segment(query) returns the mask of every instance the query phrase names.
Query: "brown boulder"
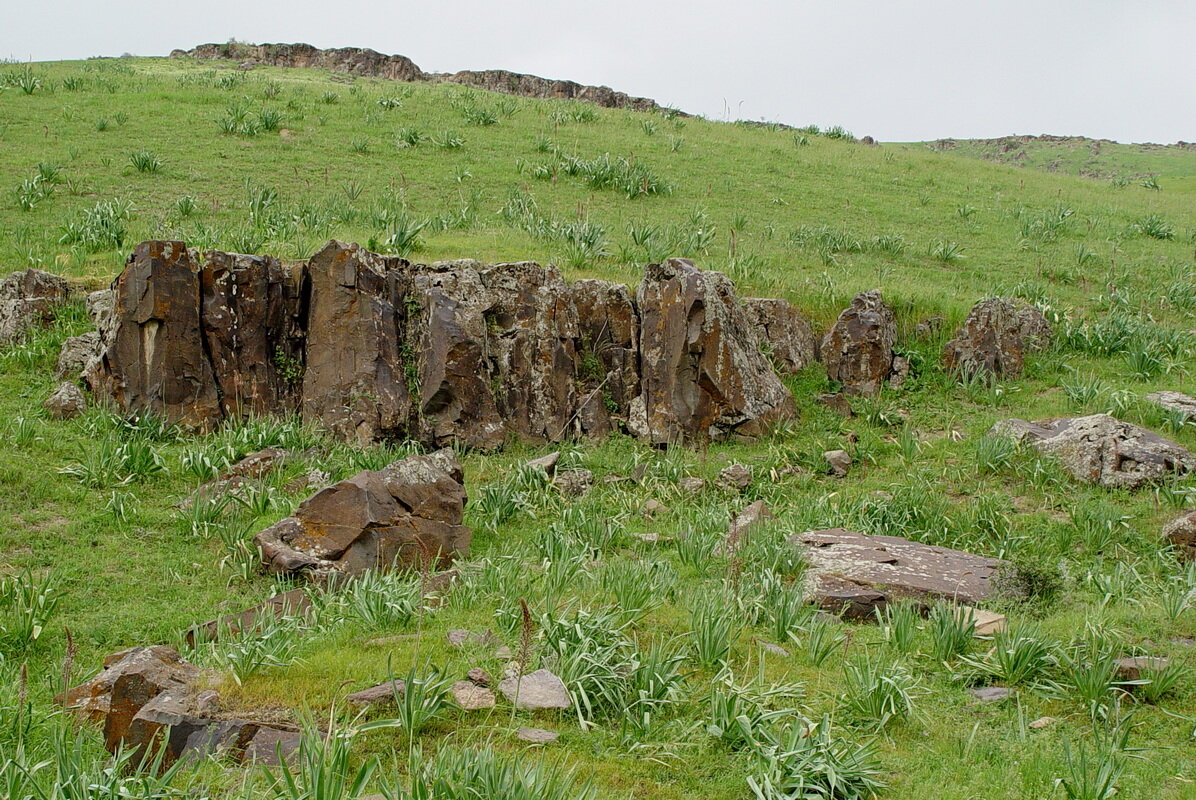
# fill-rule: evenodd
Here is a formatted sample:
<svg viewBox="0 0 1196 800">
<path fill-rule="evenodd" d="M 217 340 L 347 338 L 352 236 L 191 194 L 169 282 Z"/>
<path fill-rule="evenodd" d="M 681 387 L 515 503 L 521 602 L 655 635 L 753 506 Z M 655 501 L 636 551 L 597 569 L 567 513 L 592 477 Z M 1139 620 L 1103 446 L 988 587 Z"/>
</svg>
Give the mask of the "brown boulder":
<svg viewBox="0 0 1196 800">
<path fill-rule="evenodd" d="M 1144 428 L 1120 421 L 1107 414 L 1097 414 L 1084 417 L 1054 419 L 1033 423 L 1017 419 L 1002 420 L 993 426 L 989 435 L 1005 435 L 1032 446 L 1041 453 L 1055 457 L 1063 469 L 1078 480 L 1111 488 L 1135 488 L 1171 475 L 1183 475 L 1196 469 L 1196 456 L 1179 445 Z"/>
<path fill-rule="evenodd" d="M 856 295 L 848 309 L 843 311 L 822 341 L 821 353 L 829 379 L 842 384 L 844 393 L 872 395 L 878 393 L 893 371 L 893 346 L 896 336 L 896 324 L 892 310 L 885 304 L 879 290 L 870 290 Z"/>
<path fill-rule="evenodd" d="M 611 430 L 611 419 L 625 426 L 632 401 L 640 392 L 639 353 L 639 317 L 630 292 L 625 285 L 600 280 L 586 279 L 572 283 L 572 296 L 577 315 L 580 336 L 578 375 L 583 391 L 588 392 L 583 408 L 582 429 L 587 435 L 600 436 Z"/>
<path fill-rule="evenodd" d="M 61 380 L 77 381 L 92 361 L 100 355 L 101 347 L 100 335 L 98 331 L 88 331 L 78 336 L 70 337 L 64 341 L 57 360 L 55 370 L 55 377 Z"/>
<path fill-rule="evenodd" d="M 966 376 L 981 374 L 1010 378 L 1018 377 L 1022 373 L 1025 353 L 1042 347 L 1050 342 L 1050 325 L 1037 309 L 1011 299 L 998 297 L 984 300 L 974 306 L 952 340 L 945 345 L 943 359 L 946 368 Z"/>
<path fill-rule="evenodd" d="M 64 279 L 44 271 L 30 268 L 23 271 L 11 273 L 0 282 L 0 346 L 5 346 L 21 340 L 31 331 L 48 327 L 54 322 L 58 306 L 66 302 L 69 296 L 69 285 Z"/>
<path fill-rule="evenodd" d="M 442 450 L 429 455 L 410 456 L 378 471 L 365 471 L 322 490 L 304 501 L 293 515 L 258 533 L 253 539 L 262 552 L 266 566 L 272 573 L 304 575 L 321 580 L 337 573 L 356 575 L 368 570 L 420 566 L 428 558 L 445 567 L 457 556 L 467 554 L 472 532 L 460 523 L 466 498 L 461 468 L 451 450 Z"/>
<path fill-rule="evenodd" d="M 873 618 L 875 608 L 899 599 L 925 604 L 939 600 L 971 604 L 981 602 L 993 593 L 995 580 L 1005 565 L 1002 561 L 947 548 L 928 545 L 893 536 L 872 536 L 842 529 L 828 529 L 796 534 L 788 540 L 802 550 L 809 564 L 806 579 L 807 595 L 825 609 L 859 619 Z"/>
<path fill-rule="evenodd" d="M 794 374 L 817 360 L 818 343 L 808 319 L 788 301 L 782 299 L 762 298 L 746 298 L 743 302 L 746 311 L 756 330 L 758 338 L 777 370 L 783 374 Z"/>
<path fill-rule="evenodd" d="M 641 317 L 640 342 L 641 394 L 632 401 L 629 425 L 635 434 L 657 445 L 762 433 L 771 422 L 794 415 L 793 399 L 760 352 L 754 328 L 736 297 L 732 283 L 721 273 L 698 270 L 690 260 L 673 258 L 647 267 L 637 297 Z"/>
</svg>

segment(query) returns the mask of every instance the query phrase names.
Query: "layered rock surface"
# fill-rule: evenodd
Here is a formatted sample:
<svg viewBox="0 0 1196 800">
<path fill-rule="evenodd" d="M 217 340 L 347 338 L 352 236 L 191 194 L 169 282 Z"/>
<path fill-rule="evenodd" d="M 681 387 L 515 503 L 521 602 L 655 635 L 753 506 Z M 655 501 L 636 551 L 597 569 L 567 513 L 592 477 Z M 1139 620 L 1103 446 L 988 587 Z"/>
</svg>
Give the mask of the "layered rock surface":
<svg viewBox="0 0 1196 800">
<path fill-rule="evenodd" d="M 1045 348 L 1051 341 L 1051 327 L 1039 309 L 1010 299 L 997 297 L 984 300 L 974 306 L 952 340 L 944 348 L 943 361 L 947 368 L 967 376 L 982 374 L 1010 378 L 1018 377 L 1022 373 L 1025 355 L 1029 352 Z"/>
<path fill-rule="evenodd" d="M 54 321 L 56 307 L 66 301 L 69 295 L 69 285 L 64 279 L 42 270 L 28 269 L 8 275 L 0 281 L 0 346 L 6 346 L 20 340 L 32 331 L 47 327 Z"/>
<path fill-rule="evenodd" d="M 894 373 L 895 358 L 893 348 L 896 335 L 896 324 L 892 309 L 884 303 L 881 293 L 875 289 L 856 294 L 848 308 L 843 311 L 822 341 L 821 352 L 830 380 L 840 383 L 848 394 L 875 395 Z"/>
<path fill-rule="evenodd" d="M 225 419 L 270 413 L 296 413 L 346 439 L 362 442 L 413 438 L 435 448 L 455 444 L 494 450 L 510 438 L 542 442 L 627 429 L 654 443 L 667 443 L 759 434 L 770 421 L 793 413 L 792 399 L 761 352 L 758 323 L 724 276 L 679 259 L 649 266 L 634 298 L 626 286 L 593 279 L 567 284 L 555 267 L 526 262 L 492 265 L 463 260 L 420 265 L 333 240 L 306 263 L 286 267 L 269 256 L 246 256 L 210 251 L 201 256 L 180 242 L 142 242 L 107 295 L 93 298 L 98 331 L 63 356 L 71 365 L 86 360 L 84 375 L 92 391 L 131 413 L 152 412 L 170 421 L 208 430 Z M 769 330 L 793 345 L 786 357 L 791 364 L 810 355 L 797 312 L 781 309 Z"/>
</svg>

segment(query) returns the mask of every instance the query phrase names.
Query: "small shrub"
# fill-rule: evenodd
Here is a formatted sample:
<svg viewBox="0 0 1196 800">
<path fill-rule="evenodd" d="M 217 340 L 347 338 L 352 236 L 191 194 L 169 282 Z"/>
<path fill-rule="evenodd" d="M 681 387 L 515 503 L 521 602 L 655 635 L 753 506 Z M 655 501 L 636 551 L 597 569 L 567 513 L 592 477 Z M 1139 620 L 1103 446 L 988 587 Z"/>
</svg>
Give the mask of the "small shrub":
<svg viewBox="0 0 1196 800">
<path fill-rule="evenodd" d="M 164 163 L 151 151 L 138 151 L 130 154 L 129 159 L 132 166 L 140 173 L 155 173 L 159 172 Z"/>
</svg>

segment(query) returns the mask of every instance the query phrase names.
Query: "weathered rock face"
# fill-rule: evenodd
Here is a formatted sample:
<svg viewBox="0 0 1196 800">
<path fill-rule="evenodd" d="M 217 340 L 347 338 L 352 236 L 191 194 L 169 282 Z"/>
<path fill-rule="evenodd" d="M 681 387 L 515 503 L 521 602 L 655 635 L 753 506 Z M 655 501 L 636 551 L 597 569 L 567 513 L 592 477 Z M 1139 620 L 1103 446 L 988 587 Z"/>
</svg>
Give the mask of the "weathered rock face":
<svg viewBox="0 0 1196 800">
<path fill-rule="evenodd" d="M 230 59 L 240 61 L 243 69 L 260 64 L 272 66 L 319 68 L 362 77 L 377 77 L 402 81 L 426 81 L 456 83 L 507 94 L 548 99 L 570 99 L 591 102 L 602 107 L 654 111 L 662 110 L 655 102 L 647 98 L 635 97 L 601 86 L 582 85 L 572 81 L 547 79 L 503 70 L 465 71 L 454 73 L 424 73 L 412 60 L 400 55 L 385 55 L 367 48 L 342 48 L 320 49 L 304 43 L 259 45 L 236 43 L 221 44 L 209 43 L 185 51 L 178 48 L 170 53 L 171 58 Z"/>
<path fill-rule="evenodd" d="M 697 438 L 719 439 L 738 434 L 759 435 L 768 423 L 794 414 L 793 399 L 760 352 L 754 329 L 736 297 L 731 282 L 720 273 L 700 271 L 687 259 L 670 259 L 661 264 L 649 265 L 639 290 L 641 394 L 632 401 L 629 424 L 636 434 L 656 444 L 676 443 Z"/>
<path fill-rule="evenodd" d="M 1052 335 L 1049 324 L 1037 308 L 1006 298 L 989 298 L 975 305 L 953 338 L 944 347 L 943 361 L 946 368 L 967 376 L 983 374 L 1012 378 L 1021 375 L 1025 353 L 1048 346 Z"/>
<path fill-rule="evenodd" d="M 1196 509 L 1188 511 L 1167 523 L 1162 530 L 1162 536 L 1175 550 L 1180 559 L 1187 561 L 1196 561 Z"/>
<path fill-rule="evenodd" d="M 853 394 L 872 395 L 877 393 L 893 371 L 894 356 L 892 347 L 896 336 L 896 325 L 892 310 L 885 304 L 879 290 L 870 290 L 856 295 L 849 307 L 841 313 L 821 344 L 821 352 L 829 378 L 842 384 L 845 392 Z"/>
<path fill-rule="evenodd" d="M 53 323 L 57 307 L 68 300 L 69 294 L 69 285 L 64 279 L 42 270 L 28 269 L 12 273 L 0 281 L 0 347 L 20 340 L 33 330 L 47 327 Z"/>
<path fill-rule="evenodd" d="M 1183 420 L 1196 420 L 1196 397 L 1175 391 L 1158 391 L 1146 395 L 1144 399 L 1180 416 Z"/>
<path fill-rule="evenodd" d="M 809 564 L 806 579 L 807 595 L 825 609 L 857 619 L 874 619 L 875 609 L 891 602 L 902 600 L 925 604 L 938 600 L 974 604 L 984 600 L 994 592 L 994 581 L 1006 565 L 1002 561 L 946 548 L 932 546 L 893 536 L 872 536 L 842 529 L 830 529 L 807 532 L 790 537 L 790 542 L 802 550 Z"/>
<path fill-rule="evenodd" d="M 794 374 L 818 359 L 818 344 L 810 324 L 804 315 L 784 299 L 756 298 L 746 298 L 743 302 L 746 311 L 755 326 L 758 338 L 767 349 L 770 358 L 778 371 L 784 374 Z"/>
<path fill-rule="evenodd" d="M 58 385 L 52 394 L 43 402 L 43 406 L 52 418 L 62 420 L 74 418 L 82 414 L 87 408 L 86 398 L 76 384 L 68 381 L 64 381 Z"/>
<path fill-rule="evenodd" d="M 63 344 L 56 364 L 55 373 L 56 378 L 74 381 L 80 378 L 90 363 L 99 355 L 101 347 L 101 339 L 98 331 L 88 331 L 80 335 L 67 338 Z"/>
<path fill-rule="evenodd" d="M 1113 488 L 1133 488 L 1177 474 L 1181 475 L 1196 470 L 1196 456 L 1179 445 L 1138 426 L 1122 422 L 1107 414 L 1098 414 L 1084 417 L 1049 420 L 1036 423 L 1015 419 L 1003 420 L 994 425 L 990 433 L 1009 436 L 1057 459 L 1064 470 L 1078 480 Z"/>
<path fill-rule="evenodd" d="M 270 572 L 322 579 L 337 574 L 357 575 L 367 570 L 420 566 L 430 558 L 432 564 L 447 566 L 457 555 L 467 555 L 472 533 L 461 521 L 466 497 L 460 464 L 449 449 L 427 455 L 411 456 L 378 471 L 365 471 L 320 491 L 300 504 L 295 514 L 258 533 L 254 539 Z"/>
<path fill-rule="evenodd" d="M 435 447 L 457 444 L 492 450 L 513 437 L 540 443 L 625 428 L 656 443 L 759 434 L 769 421 L 793 413 L 792 399 L 760 352 L 756 333 L 726 278 L 679 260 L 648 268 L 637 305 L 626 286 L 589 279 L 566 285 L 556 268 L 524 262 L 487 266 L 471 260 L 418 265 L 333 240 L 307 263 L 287 268 L 272 258 L 208 251 L 201 261 L 180 242 L 146 242 L 139 246 L 111 292 L 93 297 L 97 331 L 62 358 L 76 364 L 97 341 L 99 354 L 88 359 L 83 376 L 94 393 L 133 413 L 150 412 L 201 429 L 240 415 L 294 412 L 345 439 L 363 442 L 413 438 Z M 653 326 L 650 339 L 641 335 L 645 319 Z"/>
<path fill-rule="evenodd" d="M 63 693 L 58 699 L 63 705 L 85 719 L 103 723 L 105 746 L 110 752 L 133 751 L 133 763 L 155 754 L 165 768 L 185 757 L 201 758 L 214 754 L 227 755 L 238 761 L 259 760 L 277 764 L 275 745 L 281 747 L 284 759 L 296 750 L 301 735 L 294 727 L 237 718 L 220 713 L 218 693 L 203 689 L 204 675 L 199 668 L 180 659 L 177 651 L 161 646 L 131 648 L 105 658 L 102 671 L 92 679 Z M 262 750 L 266 741 L 271 742 L 268 753 Z"/>
<path fill-rule="evenodd" d="M 198 268 L 193 252 L 179 241 L 151 241 L 138 244 L 125 269 L 115 281 L 112 328 L 104 359 L 105 382 L 119 406 L 137 412 L 154 412 L 173 422 L 199 428 L 211 428 L 222 416 L 218 389 L 211 362 L 207 356 L 200 324 L 200 288 Z"/>
<path fill-rule="evenodd" d="M 208 355 L 218 386 L 222 410 L 225 417 L 240 417 L 269 414 L 279 409 L 294 409 L 297 404 L 303 358 L 306 313 L 304 271 L 295 267 L 285 268 L 273 257 L 228 254 L 220 251 L 208 251 L 199 274 L 201 301 L 201 326 Z"/>
</svg>

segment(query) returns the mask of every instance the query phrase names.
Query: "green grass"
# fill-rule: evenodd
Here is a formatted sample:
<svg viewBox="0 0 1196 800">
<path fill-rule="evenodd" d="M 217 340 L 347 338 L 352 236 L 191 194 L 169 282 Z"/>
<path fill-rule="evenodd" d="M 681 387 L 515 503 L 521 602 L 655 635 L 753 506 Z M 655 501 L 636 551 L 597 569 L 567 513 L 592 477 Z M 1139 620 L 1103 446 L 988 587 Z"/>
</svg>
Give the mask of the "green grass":
<svg viewBox="0 0 1196 800">
<path fill-rule="evenodd" d="M 1101 659 L 1110 653 L 1168 655 L 1181 670 L 1196 667 L 1196 651 L 1178 642 L 1196 623 L 1181 594 L 1196 581 L 1159 546 L 1158 528 L 1191 498 L 1192 480 L 1132 494 L 1073 484 L 1053 464 L 983 436 L 996 419 L 1110 411 L 1196 447 L 1196 430 L 1140 400 L 1154 389 L 1192 387 L 1196 292 L 1191 279 L 1196 207 L 1179 170 L 1158 170 L 1162 190 L 1029 170 L 910 145 L 864 146 L 845 139 L 790 131 L 505 97 L 453 86 L 334 80 L 323 72 L 259 68 L 247 73 L 179 60 L 121 59 L 14 67 L 0 98 L 0 262 L 7 270 L 39 265 L 94 288 L 110 281 L 137 240 L 172 235 L 197 246 L 305 257 L 330 236 L 409 253 L 411 258 L 558 261 L 569 275 L 636 281 L 646 260 L 681 254 L 732 275 L 744 293 L 789 297 L 823 329 L 855 291 L 878 286 L 897 310 L 900 348 L 915 367 L 904 389 L 855 403 L 857 416 L 846 420 L 814 402 L 829 386 L 817 365 L 789 380 L 802 415 L 759 442 L 662 453 L 621 437 L 569 447 L 564 459 L 598 476 L 589 494 L 567 502 L 519 463 L 544 451 L 516 446 L 496 455 L 464 455 L 475 544 L 470 579 L 435 612 L 414 609 L 406 577 L 329 599 L 323 624 L 285 623 L 243 646 L 212 642 L 196 657 L 222 669 L 221 694 L 230 708 L 352 724 L 343 695 L 407 673 L 459 679 L 472 665 L 503 674 L 491 648 L 449 648 L 448 629 L 493 630 L 518 652 L 528 602 L 530 665 L 556 667 L 582 702 L 560 715 L 411 708 L 419 735 L 383 726 L 356 735 L 347 761 L 355 771 L 378 756 L 371 793 L 402 779 L 417 743 L 425 770 L 441 748 L 454 775 L 472 757 L 510 787 L 533 778 L 499 774 L 521 724 L 560 730 L 561 742 L 520 762 L 575 770 L 603 798 L 749 798 L 751 789 L 862 754 L 877 762 L 882 798 L 973 797 L 1037 800 L 1115 761 L 1120 797 L 1189 798 L 1196 691 L 1184 678 L 1138 702 L 1105 688 Z M 74 679 L 94 671 L 103 655 L 138 643 L 173 642 L 193 623 L 252 605 L 280 588 L 256 571 L 248 540 L 303 499 L 284 486 L 313 467 L 340 478 L 403 456 L 407 447 L 352 449 L 290 422 L 252 423 L 195 439 L 147 421 L 133 425 L 95 409 L 74 422 L 51 422 L 41 410 L 61 340 L 87 327 L 75 308 L 54 327 L 0 354 L 0 563 L 11 578 L 0 590 L 0 768 L 19 740 L 32 760 L 55 757 L 55 733 L 70 723 L 51 711 L 71 630 Z M 1015 627 L 994 643 L 953 639 L 953 608 L 925 620 L 900 611 L 881 625 L 828 625 L 791 602 L 800 567 L 783 546 L 786 533 L 838 525 L 1002 556 L 1023 566 L 1031 600 L 997 604 Z M 1002 291 L 1039 303 L 1056 322 L 1056 347 L 1030 358 L 1022 379 L 959 384 L 937 367 L 942 345 L 974 301 Z M 231 460 L 271 443 L 305 453 L 243 502 L 177 507 L 198 483 Z M 763 498 L 778 517 L 730 558 L 716 546 L 733 511 Z M 750 465 L 756 480 L 742 496 L 712 489 L 691 498 L 678 485 L 686 475 L 713 479 L 730 462 Z M 207 764 L 172 778 L 225 797 L 243 795 L 240 773 Z M 1018 687 L 1014 701 L 978 706 L 965 688 L 1002 679 Z M 842 481 L 822 474 L 822 452 L 847 448 L 855 466 Z M 1150 747 L 1146 760 L 1108 743 L 1132 723 L 1131 747 Z M 87 728 L 79 759 L 99 764 L 99 733 Z M 935 314 L 947 318 L 941 332 L 915 336 L 917 323 Z M 648 520 L 639 511 L 652 498 L 672 509 Z M 643 464 L 643 481 L 604 483 Z M 764 652 L 759 642 L 782 643 L 789 657 Z M 1041 731 L 1026 726 L 1041 715 L 1059 720 Z M 732 727 L 727 708 L 750 722 Z"/>
</svg>

